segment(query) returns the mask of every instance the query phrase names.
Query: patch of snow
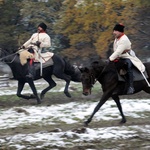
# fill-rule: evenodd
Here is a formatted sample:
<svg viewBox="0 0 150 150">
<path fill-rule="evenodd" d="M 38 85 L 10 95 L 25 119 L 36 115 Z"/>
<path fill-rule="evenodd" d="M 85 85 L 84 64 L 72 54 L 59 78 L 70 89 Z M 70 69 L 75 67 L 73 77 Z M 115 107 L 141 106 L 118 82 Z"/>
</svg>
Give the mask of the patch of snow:
<svg viewBox="0 0 150 150">
<path fill-rule="evenodd" d="M 143 136 L 150 136 L 150 125 L 144 125 L 142 126 L 121 126 L 117 127 L 95 128 L 86 128 L 85 132 L 80 134 L 74 131 L 69 130 L 69 131 L 50 132 L 46 131 L 42 131 L 37 133 L 31 134 L 17 134 L 13 136 L 10 135 L 6 136 L 0 136 L 0 143 L 3 144 L 7 143 L 8 145 L 16 147 L 17 150 L 25 149 L 25 143 L 33 144 L 37 145 L 36 149 L 46 146 L 55 146 L 59 147 L 59 146 L 63 147 L 76 145 L 77 143 L 85 141 L 88 142 L 99 139 L 110 139 L 110 138 L 114 140 L 125 139 L 138 136 L 139 131 L 143 133 Z M 12 128 L 19 127 L 32 124 L 37 123 L 42 126 L 43 125 L 52 125 L 54 124 L 59 125 L 61 121 L 67 124 L 71 124 L 76 123 L 80 124 L 82 122 L 90 115 L 97 104 L 97 102 L 91 102 L 87 101 L 85 102 L 72 102 L 65 104 L 60 104 L 48 106 L 47 107 L 43 106 L 34 106 L 16 107 L 9 109 L 1 109 L 0 114 L 0 129 L 7 129 Z M 142 118 L 139 112 L 150 111 L 150 100 L 141 100 L 137 99 L 131 100 L 124 99 L 122 102 L 122 106 L 124 110 L 126 116 L 129 116 L 135 118 Z M 121 118 L 117 107 L 114 107 L 115 103 L 112 101 L 108 101 L 101 109 L 101 110 L 96 113 L 93 119 L 99 121 L 105 120 L 109 120 Z M 19 113 L 15 110 L 22 109 L 22 113 Z"/>
</svg>

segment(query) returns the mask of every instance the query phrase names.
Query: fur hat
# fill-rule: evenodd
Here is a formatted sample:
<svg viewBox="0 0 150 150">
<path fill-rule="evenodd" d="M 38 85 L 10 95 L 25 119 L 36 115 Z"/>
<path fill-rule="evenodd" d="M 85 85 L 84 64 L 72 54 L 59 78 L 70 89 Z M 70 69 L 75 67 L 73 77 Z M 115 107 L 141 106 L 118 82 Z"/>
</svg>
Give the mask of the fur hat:
<svg viewBox="0 0 150 150">
<path fill-rule="evenodd" d="M 114 28 L 112 29 L 120 32 L 124 32 L 124 30 L 125 26 L 122 24 L 116 24 Z"/>
<path fill-rule="evenodd" d="M 40 27 L 45 31 L 47 29 L 47 25 L 46 24 L 42 22 L 43 23 L 41 23 L 37 26 Z"/>
</svg>

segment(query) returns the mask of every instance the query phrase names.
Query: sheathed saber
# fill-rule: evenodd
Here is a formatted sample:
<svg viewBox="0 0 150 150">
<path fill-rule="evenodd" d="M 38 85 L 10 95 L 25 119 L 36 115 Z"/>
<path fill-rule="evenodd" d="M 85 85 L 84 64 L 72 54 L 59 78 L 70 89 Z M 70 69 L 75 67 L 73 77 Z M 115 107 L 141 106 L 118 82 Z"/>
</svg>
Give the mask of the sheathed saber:
<svg viewBox="0 0 150 150">
<path fill-rule="evenodd" d="M 42 61 L 41 50 L 39 46 L 38 49 L 39 47 L 38 53 L 40 57 L 40 75 L 41 77 L 43 73 L 42 66 Z M 38 33 L 38 42 L 39 40 L 39 31 Z"/>
<path fill-rule="evenodd" d="M 42 57 L 40 55 L 40 73 L 41 77 L 43 73 L 42 64 Z"/>
<path fill-rule="evenodd" d="M 150 86 L 150 84 L 147 79 L 143 72 L 140 73 L 143 75 L 143 76 L 148 85 L 149 88 Z"/>
<path fill-rule="evenodd" d="M 43 72 L 42 66 L 43 66 L 42 62 L 41 49 L 39 47 L 38 54 L 40 58 L 40 76 L 42 76 Z"/>
</svg>

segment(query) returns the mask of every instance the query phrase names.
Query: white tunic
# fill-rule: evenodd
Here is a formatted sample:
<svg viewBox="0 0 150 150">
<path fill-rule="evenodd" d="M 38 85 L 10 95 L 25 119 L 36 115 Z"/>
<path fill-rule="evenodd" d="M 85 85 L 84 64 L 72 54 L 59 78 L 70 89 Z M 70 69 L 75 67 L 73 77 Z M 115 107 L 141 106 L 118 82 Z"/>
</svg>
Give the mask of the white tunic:
<svg viewBox="0 0 150 150">
<path fill-rule="evenodd" d="M 44 53 L 40 53 L 40 56 L 39 53 L 40 52 L 42 48 L 46 48 L 51 46 L 51 41 L 50 37 L 47 33 L 43 32 L 45 33 L 34 33 L 28 41 L 23 44 L 23 45 L 25 48 L 29 48 L 32 47 L 35 53 L 34 52 L 35 61 L 41 61 L 41 58 L 40 58 L 42 55 L 42 62 L 48 61 L 46 60 L 53 56 L 53 53 L 48 52 Z M 39 49 L 36 45 L 34 45 L 37 41 L 41 42 L 40 47 Z"/>
<path fill-rule="evenodd" d="M 135 56 L 128 54 L 130 53 L 126 52 L 124 53 L 125 50 L 131 50 L 131 43 L 127 36 L 125 34 L 118 39 L 116 38 L 114 42 L 113 49 L 114 50 L 113 54 L 109 57 L 110 61 L 112 61 L 118 58 L 125 58 L 130 59 L 134 66 L 138 68 L 139 71 L 143 72 L 145 71 L 145 67 L 141 61 L 142 60 L 140 60 L 134 55 Z"/>
</svg>

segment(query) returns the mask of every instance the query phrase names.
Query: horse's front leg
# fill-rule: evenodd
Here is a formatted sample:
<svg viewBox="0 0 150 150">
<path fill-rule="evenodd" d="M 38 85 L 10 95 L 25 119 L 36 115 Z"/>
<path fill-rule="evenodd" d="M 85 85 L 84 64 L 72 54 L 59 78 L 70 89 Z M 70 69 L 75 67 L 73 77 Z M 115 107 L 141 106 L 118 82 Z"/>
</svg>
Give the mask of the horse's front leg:
<svg viewBox="0 0 150 150">
<path fill-rule="evenodd" d="M 112 97 L 116 103 L 122 117 L 122 119 L 120 123 L 126 123 L 126 119 L 122 110 L 122 108 L 119 97 L 117 96 L 119 95 L 113 95 Z"/>
<path fill-rule="evenodd" d="M 95 108 L 93 112 L 90 117 L 91 118 L 86 119 L 88 120 L 84 122 L 84 125 L 87 126 L 88 126 L 88 125 L 92 120 L 92 119 L 95 114 L 101 107 L 108 99 L 110 96 L 108 93 L 104 93 L 101 99 Z"/>
<path fill-rule="evenodd" d="M 18 81 L 18 83 L 17 94 L 15 94 L 19 97 L 26 99 L 35 98 L 35 96 L 31 95 L 30 96 L 24 95 L 21 94 L 22 91 L 24 87 L 25 83 L 26 82 Z"/>
<path fill-rule="evenodd" d="M 41 100 L 38 95 L 36 88 L 32 79 L 30 78 L 28 78 L 27 81 L 29 85 L 32 90 L 33 94 L 34 94 L 37 101 L 37 104 L 40 104 L 41 102 Z"/>
<path fill-rule="evenodd" d="M 64 92 L 67 97 L 71 97 L 70 92 L 69 94 L 68 90 L 70 83 L 70 81 L 66 81 L 66 86 L 65 84 Z"/>
</svg>

